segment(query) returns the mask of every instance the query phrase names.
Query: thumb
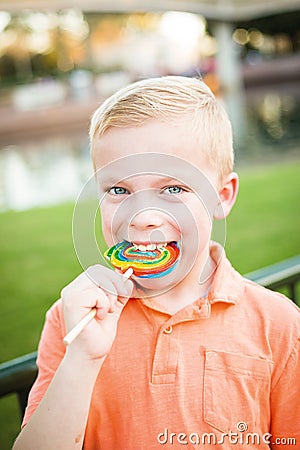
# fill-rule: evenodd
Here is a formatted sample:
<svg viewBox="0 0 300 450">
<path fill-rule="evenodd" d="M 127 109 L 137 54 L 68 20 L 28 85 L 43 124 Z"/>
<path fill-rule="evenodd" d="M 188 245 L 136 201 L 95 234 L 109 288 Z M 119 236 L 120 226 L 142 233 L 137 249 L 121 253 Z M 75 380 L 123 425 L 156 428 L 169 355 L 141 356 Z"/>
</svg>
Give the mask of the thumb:
<svg viewBox="0 0 300 450">
<path fill-rule="evenodd" d="M 117 301 L 117 305 L 116 305 L 117 307 L 119 303 L 120 304 L 122 305 L 121 310 L 124 307 L 131 295 L 134 287 L 134 283 L 130 280 L 129 279 L 124 282 L 124 289 L 122 289 L 122 295 L 118 295 Z"/>
<path fill-rule="evenodd" d="M 124 288 L 122 294 L 117 296 L 117 300 L 114 306 L 114 311 L 115 315 L 119 318 L 123 309 L 125 306 L 130 297 L 133 290 L 134 284 L 131 280 L 126 280 L 124 284 Z"/>
</svg>

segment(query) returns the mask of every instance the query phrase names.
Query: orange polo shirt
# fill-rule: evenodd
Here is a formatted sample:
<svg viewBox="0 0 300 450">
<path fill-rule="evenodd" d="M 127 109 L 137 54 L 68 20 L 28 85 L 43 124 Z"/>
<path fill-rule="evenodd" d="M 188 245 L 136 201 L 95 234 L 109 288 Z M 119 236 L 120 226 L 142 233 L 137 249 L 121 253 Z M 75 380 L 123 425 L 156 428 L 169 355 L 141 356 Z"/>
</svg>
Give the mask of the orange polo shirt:
<svg viewBox="0 0 300 450">
<path fill-rule="evenodd" d="M 172 316 L 151 299 L 129 299 L 120 317 L 116 339 L 95 383 L 84 443 L 84 450 L 146 450 L 194 448 L 233 449 L 300 448 L 300 320 L 299 309 L 283 295 L 273 292 L 245 279 L 233 269 L 224 254 L 216 270 L 208 298 L 198 299 Z M 31 391 L 23 423 L 25 425 L 41 400 L 54 374 L 64 355 L 65 347 L 62 341 L 65 332 L 61 301 L 57 301 L 49 310 L 39 346 L 38 359 L 39 375 Z M 212 256 L 217 261 L 221 248 L 216 245 L 211 248 Z"/>
</svg>

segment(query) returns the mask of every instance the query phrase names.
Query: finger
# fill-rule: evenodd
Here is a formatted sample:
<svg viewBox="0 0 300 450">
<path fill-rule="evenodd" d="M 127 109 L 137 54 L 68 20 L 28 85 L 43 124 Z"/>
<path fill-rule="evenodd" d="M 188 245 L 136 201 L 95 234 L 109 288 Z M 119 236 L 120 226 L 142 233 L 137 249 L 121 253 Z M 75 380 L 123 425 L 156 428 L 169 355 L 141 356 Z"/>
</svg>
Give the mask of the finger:
<svg viewBox="0 0 300 450">
<path fill-rule="evenodd" d="M 88 289 L 81 291 L 74 292 L 74 294 L 62 298 L 64 316 L 67 328 L 74 326 L 74 322 L 80 321 L 90 310 L 94 308 L 98 311 L 102 310 L 101 311 L 101 316 L 110 309 L 110 301 L 102 289 L 98 288 L 96 289 Z"/>
<path fill-rule="evenodd" d="M 127 278 L 124 278 L 123 274 L 116 273 L 116 272 L 108 268 L 102 266 L 98 264 L 90 267 L 85 271 L 87 277 L 92 283 L 106 291 L 107 294 L 111 294 L 115 295 L 116 293 L 127 298 L 131 295 L 133 289 L 133 285 L 131 281 L 129 283 Z M 86 283 L 85 279 L 82 283 Z"/>
<path fill-rule="evenodd" d="M 85 271 L 86 275 L 91 281 L 92 282 L 103 289 L 109 293 L 115 293 L 115 290 L 111 291 L 112 285 L 113 280 L 116 279 L 116 275 L 114 271 L 98 264 L 90 267 Z"/>
<path fill-rule="evenodd" d="M 134 287 L 134 283 L 130 280 L 125 279 L 125 281 L 123 277 L 119 278 L 119 277 L 113 279 L 113 283 L 115 287 L 119 294 L 115 297 L 114 310 L 113 312 L 115 317 L 119 318 L 123 309 L 125 306 L 132 293 L 133 287 Z"/>
<path fill-rule="evenodd" d="M 115 307 L 117 300 L 117 295 L 107 294 L 107 296 L 109 300 L 110 304 L 108 312 L 111 313 L 113 313 L 115 311 Z"/>
<path fill-rule="evenodd" d="M 127 300 L 131 295 L 133 290 L 134 284 L 130 279 L 124 279 L 124 277 L 117 274 L 113 274 L 117 276 L 111 277 L 111 281 L 115 288 L 118 293 L 118 296 L 124 298 L 124 300 Z M 124 302 L 125 301 L 121 302 L 124 303 Z"/>
<path fill-rule="evenodd" d="M 98 264 L 97 265 L 91 266 L 79 275 L 62 290 L 61 295 L 74 291 L 74 290 L 83 289 L 95 286 L 102 287 L 105 289 L 107 282 L 111 279 L 111 274 L 115 273 L 112 270 Z"/>
<path fill-rule="evenodd" d="M 113 313 L 115 310 L 115 305 L 118 297 L 118 293 L 113 283 L 110 283 L 109 288 L 109 292 L 105 292 L 109 300 L 110 305 L 108 311 L 109 313 Z"/>
<path fill-rule="evenodd" d="M 111 270 L 99 265 L 88 267 L 87 271 L 81 274 L 66 287 L 61 291 L 61 298 L 64 298 L 65 308 L 72 308 L 74 304 L 90 308 L 97 307 L 97 297 L 104 299 L 106 305 L 106 300 L 100 291 L 105 292 L 110 302 L 110 306 L 111 310 L 114 310 L 118 295 L 122 304 L 125 304 L 132 292 L 134 286 L 131 280 L 124 279 L 123 275 L 118 274 Z M 94 282 L 97 280 L 98 285 Z M 94 295 L 90 293 L 94 291 Z M 99 307 L 101 306 L 99 302 Z"/>
<path fill-rule="evenodd" d="M 134 285 L 132 281 L 126 278 L 121 274 L 115 272 L 100 265 L 92 266 L 88 269 L 88 274 L 94 281 L 100 287 L 108 294 L 117 295 L 128 299 L 132 292 Z"/>
</svg>

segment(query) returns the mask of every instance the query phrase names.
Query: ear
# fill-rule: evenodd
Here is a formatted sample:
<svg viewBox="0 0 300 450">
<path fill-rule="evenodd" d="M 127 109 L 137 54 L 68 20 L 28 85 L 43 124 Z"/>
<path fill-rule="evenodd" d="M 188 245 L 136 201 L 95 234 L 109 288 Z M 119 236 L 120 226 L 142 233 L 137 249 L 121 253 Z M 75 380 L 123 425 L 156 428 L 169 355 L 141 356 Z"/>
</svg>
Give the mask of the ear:
<svg viewBox="0 0 300 450">
<path fill-rule="evenodd" d="M 235 172 L 231 172 L 225 179 L 222 184 L 221 188 L 218 192 L 219 198 L 219 202 L 214 212 L 214 218 L 218 220 L 224 219 L 230 212 L 235 202 L 237 196 L 239 183 L 238 176 Z"/>
</svg>

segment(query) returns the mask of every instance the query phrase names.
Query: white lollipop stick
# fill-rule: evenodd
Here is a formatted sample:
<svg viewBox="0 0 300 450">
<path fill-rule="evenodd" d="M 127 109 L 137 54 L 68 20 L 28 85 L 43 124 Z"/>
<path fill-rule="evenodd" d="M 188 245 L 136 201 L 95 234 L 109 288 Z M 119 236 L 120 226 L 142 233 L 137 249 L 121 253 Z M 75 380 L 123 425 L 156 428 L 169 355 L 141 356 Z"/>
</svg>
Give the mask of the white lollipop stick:
<svg viewBox="0 0 300 450">
<path fill-rule="evenodd" d="M 65 345 L 70 345 L 81 332 L 94 317 L 95 317 L 97 310 L 96 308 L 92 308 L 74 327 L 64 338 L 63 341 Z M 123 275 L 123 280 L 128 280 L 131 276 L 133 274 L 133 270 L 130 266 Z"/>
</svg>

